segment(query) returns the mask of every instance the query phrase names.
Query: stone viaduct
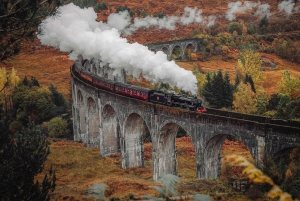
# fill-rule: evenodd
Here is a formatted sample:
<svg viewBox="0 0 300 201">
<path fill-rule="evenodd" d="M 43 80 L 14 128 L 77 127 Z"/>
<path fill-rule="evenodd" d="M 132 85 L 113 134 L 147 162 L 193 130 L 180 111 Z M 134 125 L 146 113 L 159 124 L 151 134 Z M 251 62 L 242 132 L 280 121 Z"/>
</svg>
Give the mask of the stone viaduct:
<svg viewBox="0 0 300 201">
<path fill-rule="evenodd" d="M 152 143 L 153 179 L 157 180 L 159 176 L 169 173 L 177 175 L 176 136 L 179 126 L 183 128 L 191 138 L 195 150 L 196 158 L 196 178 L 217 178 L 220 176 L 221 162 L 221 150 L 223 142 L 228 135 L 234 136 L 242 141 L 246 146 L 255 160 L 257 164 L 261 164 L 262 155 L 266 152 L 273 155 L 279 154 L 290 148 L 300 147 L 300 127 L 293 127 L 283 126 L 215 115 L 207 113 L 198 113 L 178 108 L 173 108 L 125 97 L 96 88 L 82 81 L 72 74 L 72 88 L 74 135 L 74 140 L 80 140 L 86 142 L 89 147 L 95 146 L 99 147 L 101 156 L 106 157 L 117 153 L 121 154 L 123 168 L 139 167 L 144 165 L 143 131 L 145 124 L 150 132 Z M 98 75 L 103 74 L 103 70 L 100 66 L 90 65 L 91 71 Z"/>
<path fill-rule="evenodd" d="M 167 56 L 168 60 L 171 60 L 172 58 L 172 53 L 175 47 L 179 47 L 181 48 L 181 52 L 180 57 L 182 60 L 184 57 L 185 51 L 188 46 L 190 46 L 194 47 L 193 52 L 195 52 L 198 50 L 200 43 L 204 40 L 202 39 L 187 39 L 183 40 L 177 40 L 165 42 L 156 43 L 148 44 L 144 45 L 146 46 L 150 49 L 149 50 L 156 52 L 159 51 L 163 51 Z"/>
</svg>

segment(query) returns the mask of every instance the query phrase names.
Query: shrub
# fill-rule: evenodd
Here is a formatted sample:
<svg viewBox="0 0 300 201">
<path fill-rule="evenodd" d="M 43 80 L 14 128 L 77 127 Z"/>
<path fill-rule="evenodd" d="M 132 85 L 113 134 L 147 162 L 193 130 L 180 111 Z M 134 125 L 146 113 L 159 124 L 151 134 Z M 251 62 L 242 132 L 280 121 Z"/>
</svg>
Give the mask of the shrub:
<svg viewBox="0 0 300 201">
<path fill-rule="evenodd" d="M 272 35 L 268 34 L 266 37 L 266 40 L 270 42 L 273 42 L 274 41 L 274 37 Z"/>
<path fill-rule="evenodd" d="M 101 2 L 103 3 L 99 3 L 95 5 L 94 10 L 97 12 L 104 10 L 107 10 L 108 8 L 108 6 L 106 2 L 105 3 Z"/>
<path fill-rule="evenodd" d="M 131 9 L 126 6 L 122 7 L 124 6 L 118 6 L 116 9 L 116 13 L 123 12 L 121 11 L 126 11 L 127 10 L 131 17 L 133 16 L 135 12 L 133 12 L 135 11 Z"/>
<path fill-rule="evenodd" d="M 48 122 L 44 122 L 40 125 L 41 133 L 43 134 L 47 136 L 48 136 L 49 132 L 48 134 Z"/>
<path fill-rule="evenodd" d="M 10 123 L 9 126 L 9 130 L 13 133 L 20 131 L 19 132 L 22 130 L 23 126 L 21 122 L 19 121 L 14 121 Z"/>
<path fill-rule="evenodd" d="M 62 117 L 55 117 L 48 122 L 48 127 L 49 137 L 53 138 L 57 138 L 62 137 L 67 134 L 68 134 L 69 131 L 67 122 L 66 120 L 61 118 Z"/>
<path fill-rule="evenodd" d="M 264 52 L 269 53 L 275 53 L 275 50 L 272 46 L 268 45 L 269 46 L 265 46 L 263 50 Z"/>
<path fill-rule="evenodd" d="M 232 32 L 237 31 L 238 33 L 239 23 L 237 22 L 231 22 L 228 27 L 228 31 L 231 33 L 234 33 Z"/>
<path fill-rule="evenodd" d="M 158 13 L 155 13 L 153 16 L 157 18 L 163 18 L 167 16 L 162 12 Z"/>
</svg>

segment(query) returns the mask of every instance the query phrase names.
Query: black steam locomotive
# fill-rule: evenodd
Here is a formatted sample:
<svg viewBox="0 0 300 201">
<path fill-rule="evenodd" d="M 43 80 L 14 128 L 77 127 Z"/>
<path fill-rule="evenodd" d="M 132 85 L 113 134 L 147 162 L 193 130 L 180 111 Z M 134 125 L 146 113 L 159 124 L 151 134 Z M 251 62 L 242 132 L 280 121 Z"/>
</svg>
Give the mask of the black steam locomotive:
<svg viewBox="0 0 300 201">
<path fill-rule="evenodd" d="M 83 67 L 82 66 L 80 61 L 76 61 L 71 68 L 71 72 L 75 74 L 85 81 L 90 83 L 95 86 L 102 89 L 115 93 L 142 100 L 160 104 L 169 106 L 174 107 L 179 107 L 198 112 L 205 113 L 206 111 L 202 104 L 202 101 L 196 98 L 183 95 L 176 94 L 169 92 L 165 93 L 165 92 L 153 90 L 124 83 L 112 81 L 103 77 L 100 77 L 92 73 Z"/>
</svg>

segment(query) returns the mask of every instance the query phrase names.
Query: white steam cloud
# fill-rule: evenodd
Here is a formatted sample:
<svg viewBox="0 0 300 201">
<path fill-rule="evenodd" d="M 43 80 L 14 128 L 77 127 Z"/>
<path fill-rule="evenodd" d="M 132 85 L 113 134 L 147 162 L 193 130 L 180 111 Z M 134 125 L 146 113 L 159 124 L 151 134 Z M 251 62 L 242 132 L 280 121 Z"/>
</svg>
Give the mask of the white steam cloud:
<svg viewBox="0 0 300 201">
<path fill-rule="evenodd" d="M 196 8 L 185 7 L 184 12 L 182 16 L 166 16 L 162 18 L 148 16 L 144 18 L 135 18 L 133 23 L 131 23 L 131 19 L 128 11 L 123 11 L 118 13 L 114 13 L 109 16 L 107 21 L 107 25 L 111 28 L 115 28 L 121 32 L 126 35 L 130 35 L 140 28 L 146 28 L 155 27 L 158 29 L 164 29 L 173 30 L 176 28 L 176 24 L 186 25 L 194 23 L 202 23 L 207 25 L 205 26 L 212 26 L 216 18 L 215 16 L 202 17 L 202 11 L 195 7 Z"/>
<path fill-rule="evenodd" d="M 42 44 L 55 47 L 65 52 L 71 52 L 69 56 L 74 61 L 80 53 L 85 58 L 89 59 L 94 58 L 99 59 L 105 63 L 109 63 L 111 67 L 115 69 L 115 73 L 118 73 L 123 67 L 127 73 L 137 77 L 142 73 L 145 78 L 151 81 L 156 82 L 161 81 L 167 83 L 172 87 L 176 86 L 180 89 L 196 94 L 197 90 L 196 82 L 196 78 L 191 72 L 180 67 L 173 61 L 167 61 L 167 55 L 160 51 L 156 53 L 149 51 L 147 47 L 137 43 L 129 44 L 125 38 L 120 37 L 120 32 L 117 30 L 123 30 L 130 24 L 130 20 L 126 17 L 126 13 L 110 16 L 107 23 L 95 21 L 97 15 L 92 8 L 81 9 L 72 3 L 59 8 L 60 14 L 55 17 L 49 17 L 44 20 L 43 24 L 40 28 L 43 34 L 37 36 Z M 125 20 L 120 22 L 119 15 L 125 15 L 121 18 Z M 186 20 L 191 21 L 187 16 Z M 200 17 L 195 12 L 195 16 Z"/>
<path fill-rule="evenodd" d="M 294 0 L 290 0 L 286 1 L 282 1 L 279 5 L 278 3 L 278 10 L 281 11 L 285 11 L 286 14 L 289 15 L 291 14 L 294 8 L 295 4 L 293 1 Z M 299 7 L 296 7 L 296 11 L 298 8 Z"/>
<path fill-rule="evenodd" d="M 228 4 L 228 8 L 229 8 L 226 14 L 226 18 L 230 21 L 233 21 L 231 20 L 235 19 L 235 14 L 238 13 L 243 13 L 253 9 L 253 8 L 257 8 L 256 12 L 254 13 L 257 15 L 270 15 L 270 5 L 268 4 L 262 4 L 259 2 L 257 2 L 245 1 L 244 4 L 242 2 L 238 1 L 236 2 L 232 2 Z"/>
<path fill-rule="evenodd" d="M 218 18 L 214 15 L 211 15 L 209 16 L 207 21 L 208 21 L 206 25 L 208 27 L 212 26 L 213 24 L 214 26 L 215 20 Z"/>
</svg>

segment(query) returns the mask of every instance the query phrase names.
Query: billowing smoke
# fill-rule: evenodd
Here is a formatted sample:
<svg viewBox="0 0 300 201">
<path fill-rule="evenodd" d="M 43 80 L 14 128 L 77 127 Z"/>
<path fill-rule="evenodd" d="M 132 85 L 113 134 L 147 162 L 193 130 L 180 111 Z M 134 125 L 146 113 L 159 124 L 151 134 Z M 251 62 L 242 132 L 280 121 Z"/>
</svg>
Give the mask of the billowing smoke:
<svg viewBox="0 0 300 201">
<path fill-rule="evenodd" d="M 109 63 L 112 68 L 116 69 L 115 73 L 119 72 L 123 67 L 127 73 L 137 77 L 142 73 L 145 78 L 151 81 L 156 82 L 161 81 L 167 83 L 172 87 L 176 86 L 180 89 L 196 94 L 197 90 L 196 82 L 196 78 L 191 72 L 180 67 L 173 61 L 167 61 L 167 55 L 160 51 L 156 53 L 149 51 L 147 47 L 137 43 L 129 44 L 125 38 L 120 37 L 120 32 L 117 30 L 123 30 L 128 24 L 128 19 L 124 18 L 125 20 L 118 24 L 116 16 L 111 16 L 107 23 L 95 21 L 97 15 L 92 8 L 81 9 L 72 3 L 59 8 L 60 14 L 55 17 L 47 17 L 40 28 L 42 32 L 38 37 L 43 45 L 47 45 L 55 47 L 65 52 L 70 52 L 70 59 L 75 60 L 79 54 L 88 59 L 97 58 L 105 63 Z"/>
<path fill-rule="evenodd" d="M 195 7 L 194 9 L 187 7 L 185 7 L 184 11 L 186 12 L 182 15 L 181 19 L 181 23 L 184 25 L 190 24 L 195 22 L 198 23 L 202 22 L 203 20 L 201 14 L 202 14 L 202 10 L 199 10 Z"/>
<path fill-rule="evenodd" d="M 257 8 L 255 14 L 260 15 L 270 15 L 270 5 L 268 4 L 261 4 L 259 1 L 258 3 L 249 1 L 245 1 L 244 4 L 242 2 L 238 1 L 236 2 L 232 2 L 228 4 L 228 8 L 229 8 L 226 14 L 226 18 L 230 21 L 233 21 L 231 20 L 235 19 L 235 14 L 238 13 L 243 13 L 253 9 L 253 8 Z"/>
<path fill-rule="evenodd" d="M 268 4 L 261 4 L 263 5 L 259 5 L 255 13 L 255 15 L 268 16 L 272 15 L 271 14 L 270 9 L 270 5 Z"/>
<path fill-rule="evenodd" d="M 294 0 L 290 0 L 286 1 L 282 1 L 279 5 L 278 3 L 278 9 L 279 11 L 283 11 L 287 14 L 290 15 L 292 12 L 294 8 L 295 4 L 293 1 Z"/>
<path fill-rule="evenodd" d="M 108 18 L 107 23 L 111 28 L 115 28 L 121 32 L 126 35 L 130 35 L 140 28 L 145 28 L 154 27 L 158 29 L 163 29 L 174 30 L 177 24 L 184 25 L 195 23 L 201 23 L 207 26 L 213 26 L 216 16 L 202 17 L 202 11 L 195 7 L 196 8 L 185 7 L 184 12 L 182 16 L 164 16 L 163 18 L 153 17 L 148 16 L 144 18 L 135 18 L 133 23 L 131 23 L 131 19 L 128 11 L 124 11 L 117 13 L 111 14 Z"/>
<path fill-rule="evenodd" d="M 210 15 L 207 20 L 208 21 L 206 25 L 207 27 L 211 27 L 210 26 L 214 25 L 215 21 L 217 18 L 215 15 Z"/>
</svg>

